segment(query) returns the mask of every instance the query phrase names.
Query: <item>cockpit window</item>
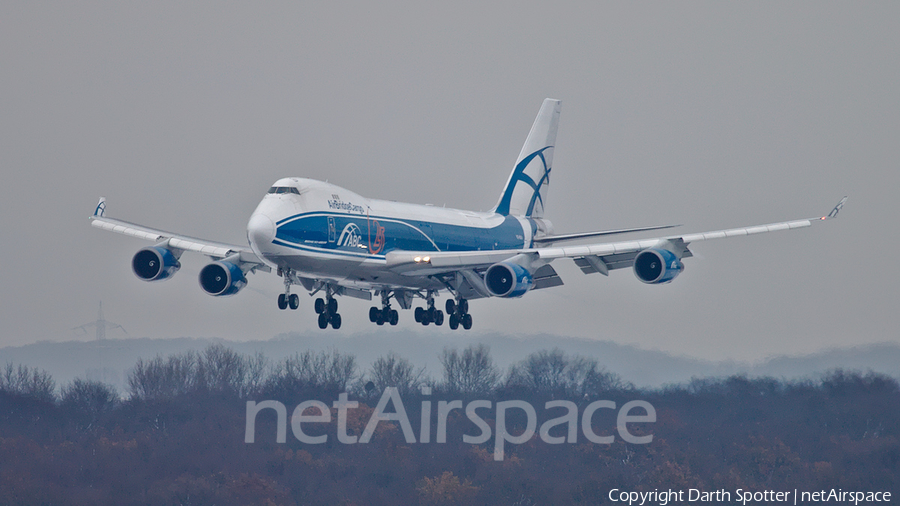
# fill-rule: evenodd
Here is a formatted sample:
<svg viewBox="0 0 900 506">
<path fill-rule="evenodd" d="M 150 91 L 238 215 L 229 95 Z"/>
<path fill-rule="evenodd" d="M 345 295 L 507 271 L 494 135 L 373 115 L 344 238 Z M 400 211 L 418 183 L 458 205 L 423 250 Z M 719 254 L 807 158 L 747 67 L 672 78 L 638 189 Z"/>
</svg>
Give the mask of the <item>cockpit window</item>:
<svg viewBox="0 0 900 506">
<path fill-rule="evenodd" d="M 280 187 L 272 186 L 268 191 L 269 194 L 280 194 L 291 193 L 299 195 L 300 194 L 299 190 L 295 187 Z"/>
</svg>

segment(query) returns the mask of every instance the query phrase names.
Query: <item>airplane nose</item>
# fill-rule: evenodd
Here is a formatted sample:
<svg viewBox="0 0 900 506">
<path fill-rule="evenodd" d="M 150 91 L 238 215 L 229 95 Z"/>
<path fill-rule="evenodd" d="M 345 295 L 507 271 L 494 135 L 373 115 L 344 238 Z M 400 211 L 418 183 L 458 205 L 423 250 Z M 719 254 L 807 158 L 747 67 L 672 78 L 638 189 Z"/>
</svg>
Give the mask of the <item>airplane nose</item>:
<svg viewBox="0 0 900 506">
<path fill-rule="evenodd" d="M 252 248 L 255 252 L 259 253 L 260 247 L 264 247 L 270 244 L 275 237 L 275 227 L 274 223 L 267 215 L 260 213 L 256 213 L 251 216 L 247 227 L 248 235 L 248 239 Z"/>
</svg>

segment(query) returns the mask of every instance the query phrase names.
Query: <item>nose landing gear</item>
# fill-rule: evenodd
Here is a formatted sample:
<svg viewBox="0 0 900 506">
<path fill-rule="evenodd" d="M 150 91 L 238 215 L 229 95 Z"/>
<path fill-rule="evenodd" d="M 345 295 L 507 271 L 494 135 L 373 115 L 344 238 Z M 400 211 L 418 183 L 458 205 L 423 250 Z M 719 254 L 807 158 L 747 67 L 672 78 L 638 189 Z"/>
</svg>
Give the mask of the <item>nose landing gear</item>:
<svg viewBox="0 0 900 506">
<path fill-rule="evenodd" d="M 278 298 L 277 303 L 280 310 L 284 310 L 290 307 L 293 311 L 299 308 L 299 295 L 290 293 L 290 287 L 292 283 L 290 273 L 290 272 L 282 274 L 284 279 L 285 293 L 279 295 Z"/>
</svg>

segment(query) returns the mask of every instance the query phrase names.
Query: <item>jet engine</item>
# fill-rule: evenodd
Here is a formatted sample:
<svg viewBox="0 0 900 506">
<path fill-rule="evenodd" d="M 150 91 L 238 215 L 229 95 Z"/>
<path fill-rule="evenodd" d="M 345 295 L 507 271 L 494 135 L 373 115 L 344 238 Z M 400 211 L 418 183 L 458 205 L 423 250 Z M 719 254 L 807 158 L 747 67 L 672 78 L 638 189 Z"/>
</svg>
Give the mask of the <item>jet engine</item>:
<svg viewBox="0 0 900 506">
<path fill-rule="evenodd" d="M 670 282 L 683 271 L 683 265 L 679 258 L 671 251 L 663 249 L 648 249 L 638 253 L 634 260 L 633 267 L 634 272 L 637 278 L 641 281 L 648 284 L 661 284 Z"/>
<path fill-rule="evenodd" d="M 199 282 L 203 290 L 207 293 L 213 296 L 225 296 L 234 295 L 246 285 L 247 281 L 241 268 L 237 265 L 228 261 L 215 261 L 202 268 L 199 275 Z"/>
<path fill-rule="evenodd" d="M 493 265 L 487 269 L 484 277 L 485 285 L 492 296 L 508 298 L 519 297 L 523 295 L 534 286 L 533 276 L 527 269 L 513 262 L 504 261 Z"/>
<path fill-rule="evenodd" d="M 167 279 L 180 269 L 181 265 L 176 255 L 171 250 L 158 246 L 144 247 L 136 253 L 132 260 L 132 267 L 135 274 L 138 278 L 147 281 L 157 281 Z"/>
</svg>

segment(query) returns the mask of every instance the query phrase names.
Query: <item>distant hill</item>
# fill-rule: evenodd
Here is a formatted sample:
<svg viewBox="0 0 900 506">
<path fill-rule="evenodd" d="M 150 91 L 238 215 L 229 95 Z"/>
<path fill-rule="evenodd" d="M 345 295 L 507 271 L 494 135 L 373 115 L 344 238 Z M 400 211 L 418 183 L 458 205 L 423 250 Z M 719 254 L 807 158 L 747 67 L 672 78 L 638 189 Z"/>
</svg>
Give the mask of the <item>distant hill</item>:
<svg viewBox="0 0 900 506">
<path fill-rule="evenodd" d="M 397 352 L 419 366 L 425 366 L 428 375 L 437 378 L 441 373 L 438 355 L 444 347 L 462 348 L 474 343 L 489 344 L 494 361 L 504 369 L 537 350 L 559 348 L 565 352 L 597 359 L 604 367 L 640 387 L 657 387 L 665 384 L 687 382 L 693 377 L 711 377 L 741 374 L 792 379 L 816 376 L 835 368 L 878 372 L 900 378 L 900 344 L 879 344 L 828 350 L 804 356 L 776 356 L 756 364 L 728 361 L 719 362 L 703 360 L 603 341 L 546 335 L 513 336 L 496 333 L 471 333 L 442 336 L 401 330 L 391 332 L 363 333 L 346 336 L 318 332 L 282 334 L 268 340 L 239 342 L 216 339 L 180 338 L 162 339 L 144 338 L 95 341 L 42 342 L 24 346 L 0 348 L 0 364 L 22 364 L 47 370 L 61 387 L 77 377 L 105 381 L 125 392 L 128 372 L 138 359 L 202 349 L 213 343 L 221 343 L 243 353 L 262 353 L 272 360 L 308 349 L 316 351 L 332 349 L 355 355 L 361 369 L 365 371 L 375 359 L 391 351 Z"/>
</svg>

